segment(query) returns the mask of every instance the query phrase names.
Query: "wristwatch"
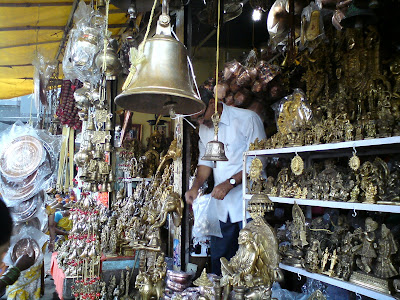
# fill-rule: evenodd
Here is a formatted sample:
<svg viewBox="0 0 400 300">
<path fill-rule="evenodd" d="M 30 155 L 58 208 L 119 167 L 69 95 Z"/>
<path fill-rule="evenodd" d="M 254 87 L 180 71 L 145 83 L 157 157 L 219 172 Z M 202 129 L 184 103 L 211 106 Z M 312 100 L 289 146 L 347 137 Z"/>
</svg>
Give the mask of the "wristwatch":
<svg viewBox="0 0 400 300">
<path fill-rule="evenodd" d="M 237 184 L 236 180 L 232 177 L 230 178 L 229 179 L 229 183 L 234 187 L 238 186 L 237 185 Z"/>
</svg>

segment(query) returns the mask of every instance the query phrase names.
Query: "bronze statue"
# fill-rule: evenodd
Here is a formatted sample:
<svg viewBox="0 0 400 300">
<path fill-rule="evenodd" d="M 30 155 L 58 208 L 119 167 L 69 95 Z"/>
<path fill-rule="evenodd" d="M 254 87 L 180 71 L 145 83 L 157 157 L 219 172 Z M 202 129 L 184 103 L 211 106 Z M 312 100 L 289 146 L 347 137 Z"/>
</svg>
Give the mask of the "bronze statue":
<svg viewBox="0 0 400 300">
<path fill-rule="evenodd" d="M 381 278 L 386 279 L 390 278 L 399 274 L 398 273 L 392 262 L 392 256 L 397 253 L 398 249 L 397 245 L 394 239 L 392 234 L 385 224 L 381 224 L 381 236 L 379 240 L 378 253 L 377 261 L 374 270 L 374 275 Z"/>
</svg>

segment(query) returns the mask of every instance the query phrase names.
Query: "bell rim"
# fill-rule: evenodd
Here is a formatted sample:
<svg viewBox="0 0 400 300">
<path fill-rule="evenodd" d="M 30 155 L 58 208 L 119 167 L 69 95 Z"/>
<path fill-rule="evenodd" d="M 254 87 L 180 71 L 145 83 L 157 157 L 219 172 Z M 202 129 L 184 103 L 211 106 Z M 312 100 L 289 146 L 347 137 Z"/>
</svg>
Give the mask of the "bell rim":
<svg viewBox="0 0 400 300">
<path fill-rule="evenodd" d="M 149 109 L 143 108 L 138 105 L 138 101 L 126 99 L 132 96 L 140 97 L 140 95 L 157 95 L 177 97 L 184 100 L 192 100 L 191 106 L 196 106 L 192 110 L 183 112 L 181 113 L 188 114 L 195 114 L 206 108 L 202 100 L 191 95 L 185 94 L 184 92 L 180 94 L 178 92 L 174 92 L 166 88 L 154 87 L 152 90 L 140 88 L 127 89 L 115 97 L 114 102 L 119 106 L 126 109 L 133 111 L 145 113 L 158 113 L 162 111 L 164 107 L 163 106 L 160 110 L 158 105 L 152 105 Z M 132 101 L 131 105 L 127 105 L 125 104 Z M 176 113 L 180 113 L 178 110 Z"/>
<path fill-rule="evenodd" d="M 229 161 L 227 157 L 225 155 L 225 158 L 215 157 L 212 156 L 208 157 L 204 156 L 200 159 L 202 160 L 209 161 Z"/>
</svg>

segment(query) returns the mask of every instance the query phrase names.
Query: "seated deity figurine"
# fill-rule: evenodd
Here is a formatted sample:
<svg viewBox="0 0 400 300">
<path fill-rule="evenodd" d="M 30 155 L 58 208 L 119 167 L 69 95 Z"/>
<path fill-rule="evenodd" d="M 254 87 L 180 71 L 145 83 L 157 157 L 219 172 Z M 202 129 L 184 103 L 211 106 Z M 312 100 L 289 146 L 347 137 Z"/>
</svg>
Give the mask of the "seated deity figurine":
<svg viewBox="0 0 400 300">
<path fill-rule="evenodd" d="M 269 289 L 274 281 L 280 281 L 283 277 L 282 273 L 279 267 L 280 258 L 278 250 L 278 242 L 275 233 L 270 225 L 264 220 L 263 215 L 265 211 L 271 210 L 270 201 L 267 197 L 267 201 L 261 206 L 258 200 L 254 199 L 250 200 L 248 209 L 253 219 L 239 233 L 238 243 L 239 247 L 236 253 L 229 262 L 225 257 L 220 258 L 222 275 L 221 284 L 224 288 L 224 299 L 228 299 L 230 292 L 232 288 L 244 287 L 245 290 L 244 297 L 257 294 L 264 299 L 270 299 L 271 290 Z M 262 291 L 262 295 L 258 294 Z"/>
</svg>

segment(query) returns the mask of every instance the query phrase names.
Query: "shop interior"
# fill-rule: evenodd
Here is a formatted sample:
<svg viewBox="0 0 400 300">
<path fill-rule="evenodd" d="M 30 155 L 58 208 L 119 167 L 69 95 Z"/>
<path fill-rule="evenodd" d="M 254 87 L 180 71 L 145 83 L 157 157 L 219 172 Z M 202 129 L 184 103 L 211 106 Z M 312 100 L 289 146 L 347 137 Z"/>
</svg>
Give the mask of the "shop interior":
<svg viewBox="0 0 400 300">
<path fill-rule="evenodd" d="M 204 299 L 208 300 L 235 299 L 319 300 L 326 299 L 400 299 L 400 2 L 396 0 L 123 0 L 0 0 L 0 228 L 0 299 L 84 299 L 97 300 Z"/>
</svg>

